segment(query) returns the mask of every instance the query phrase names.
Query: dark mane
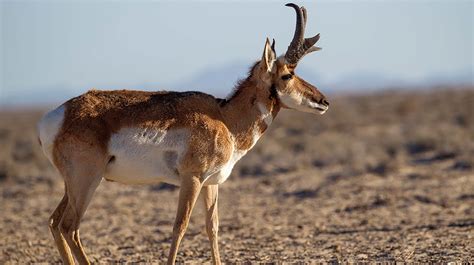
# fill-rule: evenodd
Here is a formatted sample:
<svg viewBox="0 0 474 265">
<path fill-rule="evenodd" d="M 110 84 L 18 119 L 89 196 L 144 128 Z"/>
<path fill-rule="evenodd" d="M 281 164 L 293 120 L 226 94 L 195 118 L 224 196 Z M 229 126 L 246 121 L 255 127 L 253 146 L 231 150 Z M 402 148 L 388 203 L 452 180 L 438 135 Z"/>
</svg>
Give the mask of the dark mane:
<svg viewBox="0 0 474 265">
<path fill-rule="evenodd" d="M 226 98 L 222 100 L 220 104 L 224 105 L 233 99 L 240 94 L 241 90 L 241 88 L 248 86 L 251 82 L 255 68 L 257 67 L 260 62 L 261 61 L 257 61 L 250 67 L 246 78 L 238 80 L 232 91 Z"/>
</svg>

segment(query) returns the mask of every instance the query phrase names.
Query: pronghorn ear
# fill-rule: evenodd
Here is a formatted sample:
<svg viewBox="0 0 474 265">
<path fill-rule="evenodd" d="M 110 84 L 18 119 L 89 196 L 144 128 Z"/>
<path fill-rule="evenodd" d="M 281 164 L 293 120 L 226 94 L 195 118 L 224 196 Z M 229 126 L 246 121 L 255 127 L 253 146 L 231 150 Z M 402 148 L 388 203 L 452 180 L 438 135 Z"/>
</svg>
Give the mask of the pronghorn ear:
<svg viewBox="0 0 474 265">
<path fill-rule="evenodd" d="M 276 54 L 274 49 L 275 43 L 274 39 L 273 42 L 273 44 L 271 46 L 268 37 L 266 40 L 264 51 L 262 58 L 263 66 L 266 68 L 267 72 L 273 72 L 274 70 L 276 58 Z"/>
</svg>

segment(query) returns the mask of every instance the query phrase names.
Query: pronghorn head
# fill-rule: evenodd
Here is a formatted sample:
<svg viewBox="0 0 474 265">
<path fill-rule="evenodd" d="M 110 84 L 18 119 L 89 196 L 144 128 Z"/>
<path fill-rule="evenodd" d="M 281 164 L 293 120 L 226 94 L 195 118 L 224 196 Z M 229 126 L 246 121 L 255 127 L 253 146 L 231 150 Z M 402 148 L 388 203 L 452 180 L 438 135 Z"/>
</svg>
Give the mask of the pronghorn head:
<svg viewBox="0 0 474 265">
<path fill-rule="evenodd" d="M 261 63 L 261 77 L 263 81 L 272 85 L 276 90 L 282 107 L 306 112 L 324 114 L 328 109 L 329 104 L 324 95 L 314 86 L 310 84 L 295 74 L 295 69 L 300 59 L 307 54 L 322 49 L 314 46 L 319 39 L 319 34 L 309 38 L 304 38 L 304 33 L 307 16 L 306 9 L 295 4 L 291 3 L 286 5 L 295 9 L 296 13 L 296 27 L 293 39 L 290 44 L 285 54 L 277 58 L 275 51 L 275 40 L 271 45 L 267 37 Z"/>
</svg>

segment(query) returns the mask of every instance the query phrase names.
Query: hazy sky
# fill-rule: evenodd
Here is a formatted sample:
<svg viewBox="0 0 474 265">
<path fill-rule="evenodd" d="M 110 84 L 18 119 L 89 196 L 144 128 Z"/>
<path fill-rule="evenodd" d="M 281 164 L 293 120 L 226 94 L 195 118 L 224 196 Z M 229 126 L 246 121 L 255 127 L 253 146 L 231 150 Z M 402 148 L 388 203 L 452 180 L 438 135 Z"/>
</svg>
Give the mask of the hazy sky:
<svg viewBox="0 0 474 265">
<path fill-rule="evenodd" d="M 167 84 L 179 83 L 208 68 L 214 68 L 237 62 L 251 63 L 260 58 L 266 36 L 276 38 L 277 53 L 283 53 L 290 42 L 294 30 L 295 14 L 280 1 L 243 2 L 144 2 L 120 1 L 100 2 L 22 1 L 12 2 L 6 1 L 0 3 L 1 21 L 1 33 L 0 104 L 4 103 L 41 100 L 41 96 L 64 91 L 64 97 L 80 93 L 92 87 L 101 88 L 141 88 L 139 84 L 151 84 L 160 89 Z M 301 64 L 326 80 L 335 80 L 359 73 L 381 74 L 410 82 L 416 82 L 437 75 L 456 76 L 460 73 L 473 73 L 473 1 L 453 1 L 321 1 L 301 2 L 308 10 L 307 36 L 321 32 L 319 46 L 324 47 L 322 51 L 306 57 Z"/>
</svg>

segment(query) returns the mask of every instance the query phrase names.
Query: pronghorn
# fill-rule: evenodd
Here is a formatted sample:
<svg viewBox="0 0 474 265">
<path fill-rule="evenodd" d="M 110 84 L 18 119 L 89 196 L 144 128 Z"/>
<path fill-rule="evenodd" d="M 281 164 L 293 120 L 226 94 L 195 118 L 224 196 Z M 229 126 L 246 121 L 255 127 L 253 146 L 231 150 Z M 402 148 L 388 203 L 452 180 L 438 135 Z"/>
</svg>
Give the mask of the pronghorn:
<svg viewBox="0 0 474 265">
<path fill-rule="evenodd" d="M 142 184 L 164 182 L 180 186 L 177 214 L 173 229 L 172 242 L 167 264 L 174 264 L 180 242 L 185 232 L 197 197 L 202 192 L 206 215 L 206 229 L 211 245 L 213 264 L 220 264 L 218 245 L 218 214 L 217 210 L 218 186 L 228 178 L 234 165 L 253 147 L 275 118 L 281 108 L 293 109 L 318 114 L 326 113 L 329 104 L 323 94 L 315 87 L 297 76 L 294 71 L 299 61 L 305 54 L 321 49 L 313 45 L 319 40 L 319 34 L 310 38 L 303 38 L 307 15 L 305 8 L 292 3 L 287 5 L 296 11 L 296 27 L 294 36 L 285 54 L 277 57 L 275 51 L 275 44 L 266 39 L 262 59 L 251 67 L 248 77 L 239 83 L 232 94 L 226 99 L 221 99 L 199 92 L 151 92 L 122 90 L 114 91 L 93 90 L 71 99 L 45 115 L 38 124 L 39 137 L 44 153 L 61 174 L 65 183 L 65 195 L 49 219 L 49 226 L 64 264 L 74 264 L 74 258 L 81 264 L 89 264 L 79 236 L 80 222 L 95 191 L 102 179 L 128 184 Z"/>
</svg>

